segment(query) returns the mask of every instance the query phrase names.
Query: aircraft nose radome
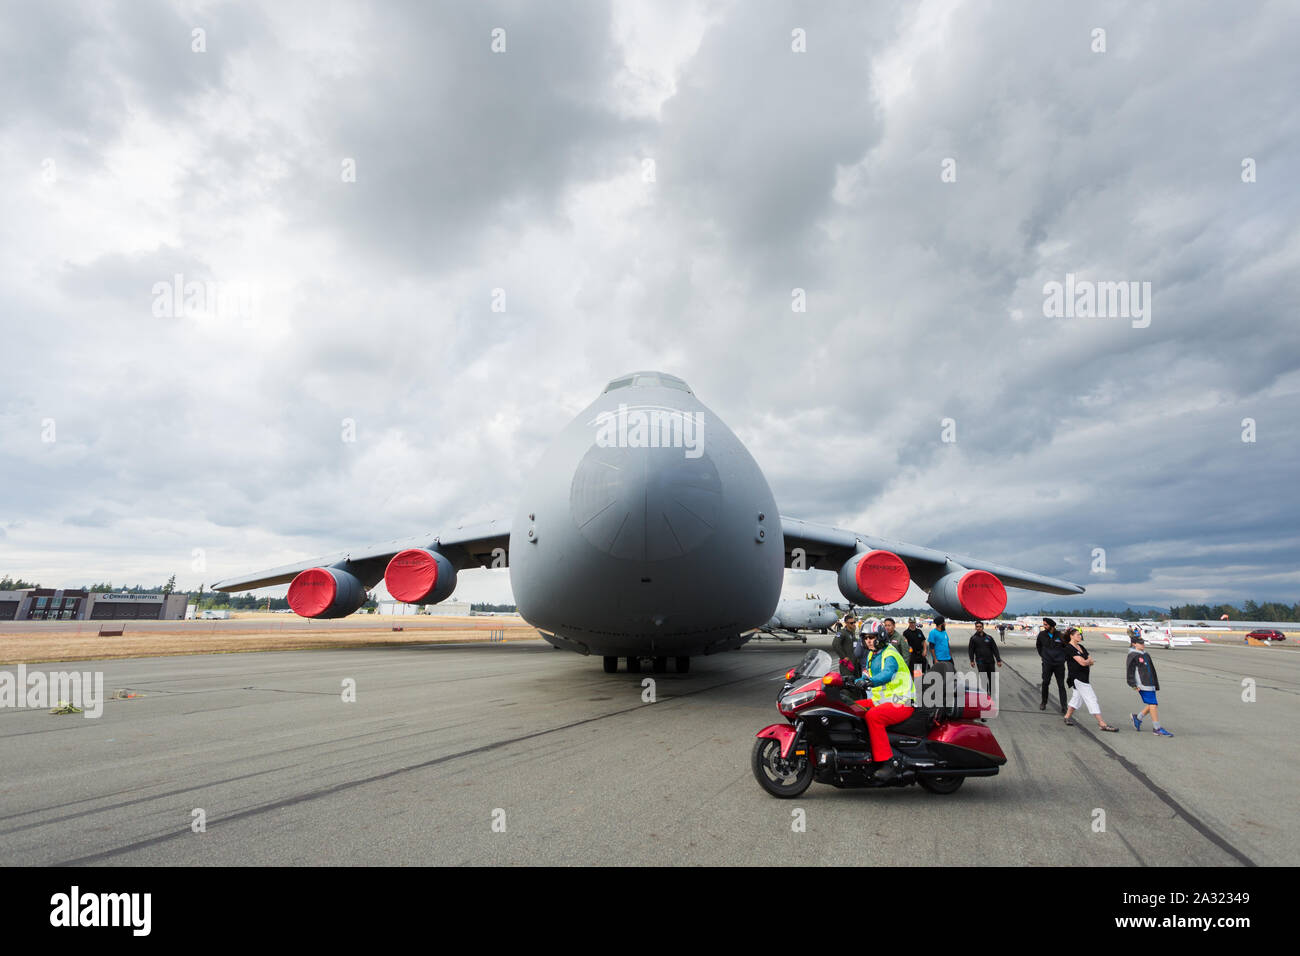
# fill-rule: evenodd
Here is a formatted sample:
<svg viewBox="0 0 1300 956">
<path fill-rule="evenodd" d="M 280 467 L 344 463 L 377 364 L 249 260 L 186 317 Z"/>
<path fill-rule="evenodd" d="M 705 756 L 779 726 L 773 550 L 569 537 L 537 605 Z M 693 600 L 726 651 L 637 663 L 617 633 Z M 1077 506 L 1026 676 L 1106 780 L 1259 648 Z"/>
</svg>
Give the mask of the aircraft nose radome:
<svg viewBox="0 0 1300 956">
<path fill-rule="evenodd" d="M 605 553 L 629 560 L 656 561 L 682 556 L 705 542 L 713 534 L 720 521 L 722 490 L 719 474 L 708 454 L 686 458 L 681 448 L 637 448 L 592 446 L 578 465 L 571 484 L 569 508 L 576 525 L 588 542 Z"/>
</svg>

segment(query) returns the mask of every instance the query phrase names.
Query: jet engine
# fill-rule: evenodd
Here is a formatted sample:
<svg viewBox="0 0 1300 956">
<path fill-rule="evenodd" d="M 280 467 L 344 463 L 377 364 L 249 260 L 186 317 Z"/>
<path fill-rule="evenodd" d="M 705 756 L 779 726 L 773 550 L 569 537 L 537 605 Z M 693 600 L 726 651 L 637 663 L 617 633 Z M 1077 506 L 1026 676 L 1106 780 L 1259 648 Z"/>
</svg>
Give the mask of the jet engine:
<svg viewBox="0 0 1300 956">
<path fill-rule="evenodd" d="M 839 571 L 838 580 L 840 590 L 846 599 L 857 605 L 889 605 L 902 598 L 909 586 L 910 574 L 903 560 L 892 552 L 884 550 L 874 550 L 856 554 L 845 563 Z"/>
<path fill-rule="evenodd" d="M 294 578 L 288 590 L 287 599 L 294 612 L 305 618 L 337 618 L 347 616 L 355 611 L 366 601 L 367 591 L 361 581 L 349 572 L 334 568 L 317 567 L 301 572 Z"/>
<path fill-rule="evenodd" d="M 1008 602 L 1005 588 L 999 579 L 988 571 L 960 569 L 949 573 L 938 580 L 929 593 L 928 604 L 944 617 L 959 620 L 989 620 L 1001 614 Z"/>
<path fill-rule="evenodd" d="M 400 552 L 391 559 L 385 571 L 384 578 L 387 589 L 392 597 L 399 601 L 412 604 L 431 604 L 440 602 L 450 597 L 456 586 L 457 577 L 455 568 L 445 556 L 437 552 L 424 549 L 408 549 Z"/>
</svg>

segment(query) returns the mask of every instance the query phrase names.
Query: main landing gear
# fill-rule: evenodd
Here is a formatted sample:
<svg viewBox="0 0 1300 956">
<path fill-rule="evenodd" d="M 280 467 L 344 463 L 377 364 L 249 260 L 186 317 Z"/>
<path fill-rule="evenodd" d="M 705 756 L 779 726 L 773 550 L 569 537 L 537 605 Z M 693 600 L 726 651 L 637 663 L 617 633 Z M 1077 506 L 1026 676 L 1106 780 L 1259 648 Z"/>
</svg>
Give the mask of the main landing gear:
<svg viewBox="0 0 1300 956">
<path fill-rule="evenodd" d="M 657 656 L 652 658 L 652 669 L 654 673 L 666 673 L 668 669 L 668 656 Z M 690 656 L 676 656 L 674 660 L 676 673 L 681 674 L 688 673 L 690 668 Z M 602 660 L 604 673 L 614 673 L 618 671 L 619 658 L 615 656 L 604 656 Z M 628 673 L 640 673 L 642 669 L 642 661 L 640 657 L 633 656 L 626 658 L 626 668 Z"/>
</svg>

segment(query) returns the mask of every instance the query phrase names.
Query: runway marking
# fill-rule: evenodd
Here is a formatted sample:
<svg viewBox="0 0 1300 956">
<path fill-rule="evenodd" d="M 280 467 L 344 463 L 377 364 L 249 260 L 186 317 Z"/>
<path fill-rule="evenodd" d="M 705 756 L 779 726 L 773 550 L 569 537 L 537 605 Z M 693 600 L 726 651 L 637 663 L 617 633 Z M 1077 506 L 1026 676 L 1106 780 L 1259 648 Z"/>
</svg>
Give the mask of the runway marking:
<svg viewBox="0 0 1300 956">
<path fill-rule="evenodd" d="M 372 783 L 382 781 L 410 772 L 429 768 L 463 758 L 499 749 L 517 743 L 538 738 L 647 708 L 731 685 L 762 678 L 767 673 L 766 669 L 761 673 L 734 679 L 663 698 L 657 705 L 641 704 L 572 722 L 568 724 L 499 741 L 355 780 L 344 782 L 209 820 L 214 825 L 254 817 L 263 813 L 311 801 Z M 112 849 L 52 864 L 56 866 L 71 866 L 91 863 L 192 835 L 187 829 L 141 840 Z"/>
<path fill-rule="evenodd" d="M 1107 754 L 1114 759 L 1135 779 L 1168 806 L 1197 832 L 1244 865 L 1252 867 L 1259 865 L 1199 819 L 1142 771 L 1137 765 L 1103 741 L 1085 725 L 1080 723 L 1075 726 L 1082 731 Z M 1027 684 L 1029 683 L 1021 673 L 1008 663 L 1007 667 Z"/>
</svg>

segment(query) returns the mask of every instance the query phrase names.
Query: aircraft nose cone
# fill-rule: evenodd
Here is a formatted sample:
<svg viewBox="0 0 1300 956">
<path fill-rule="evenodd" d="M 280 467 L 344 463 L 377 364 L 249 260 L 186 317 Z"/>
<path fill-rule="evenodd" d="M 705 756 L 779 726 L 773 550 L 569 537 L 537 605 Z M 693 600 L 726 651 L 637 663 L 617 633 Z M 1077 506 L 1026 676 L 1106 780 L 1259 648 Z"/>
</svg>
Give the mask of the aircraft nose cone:
<svg viewBox="0 0 1300 956">
<path fill-rule="evenodd" d="M 655 561 L 678 557 L 701 545 L 713 534 L 721 518 L 721 480 L 708 454 L 688 459 L 679 448 L 637 448 L 592 446 L 578 465 L 570 488 L 570 511 L 580 532 L 593 546 L 613 556 L 630 560 Z"/>
</svg>

